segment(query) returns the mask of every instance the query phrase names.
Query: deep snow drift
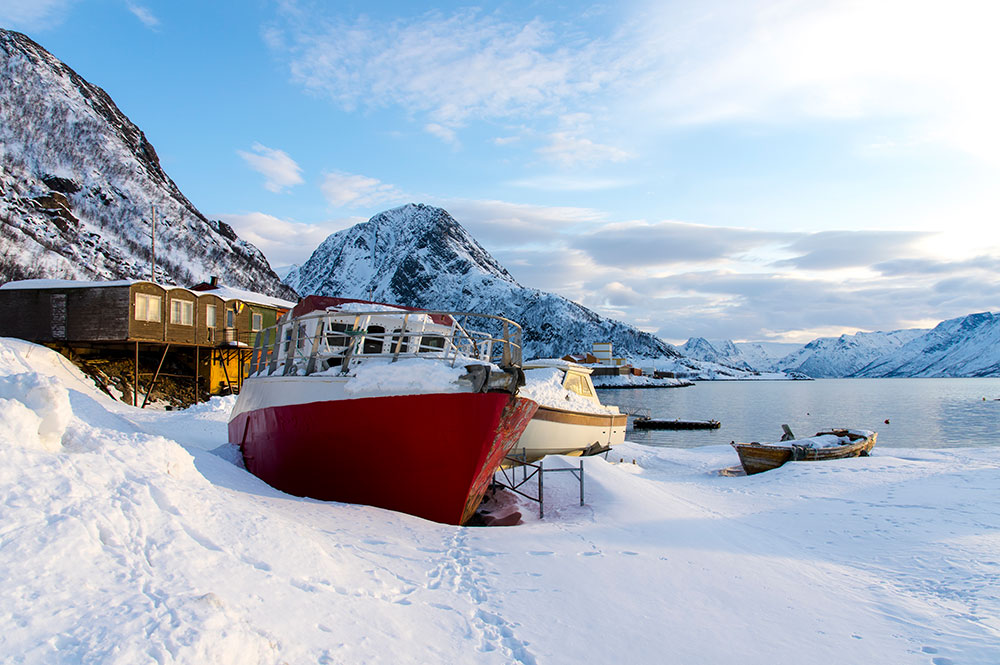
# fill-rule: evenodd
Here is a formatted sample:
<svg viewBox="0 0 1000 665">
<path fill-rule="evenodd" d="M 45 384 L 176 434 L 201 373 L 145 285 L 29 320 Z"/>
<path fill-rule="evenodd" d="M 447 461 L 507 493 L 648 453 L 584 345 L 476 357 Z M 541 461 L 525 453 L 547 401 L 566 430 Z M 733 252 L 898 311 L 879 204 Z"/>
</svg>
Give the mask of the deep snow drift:
<svg viewBox="0 0 1000 665">
<path fill-rule="evenodd" d="M 275 491 L 244 471 L 225 434 L 231 397 L 178 412 L 133 409 L 100 395 L 63 357 L 30 343 L 0 339 L 0 572 L 0 661 L 23 663 L 583 663 L 914 663 L 938 665 L 1000 662 L 1000 449 L 876 450 L 873 458 L 796 464 L 753 477 L 722 477 L 715 471 L 736 462 L 728 446 L 681 450 L 623 444 L 608 459 L 586 460 L 587 505 L 580 507 L 569 473 L 546 477 L 546 518 L 524 503 L 525 524 L 511 528 L 453 528 L 370 507 L 299 499 Z M 368 442 L 377 464 L 381 442 Z"/>
</svg>

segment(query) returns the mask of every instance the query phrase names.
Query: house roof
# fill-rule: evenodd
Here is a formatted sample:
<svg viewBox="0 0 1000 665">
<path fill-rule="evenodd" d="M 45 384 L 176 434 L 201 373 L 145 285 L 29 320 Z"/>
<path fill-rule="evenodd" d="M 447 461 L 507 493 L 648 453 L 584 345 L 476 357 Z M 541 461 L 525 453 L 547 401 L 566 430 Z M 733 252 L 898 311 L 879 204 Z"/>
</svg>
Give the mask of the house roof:
<svg viewBox="0 0 1000 665">
<path fill-rule="evenodd" d="M 213 294 L 225 300 L 238 300 L 249 303 L 274 307 L 281 309 L 290 309 L 296 306 L 295 302 L 289 301 L 271 296 L 246 290 L 239 289 L 227 286 L 213 286 L 203 283 L 191 288 L 195 291 Z"/>
<path fill-rule="evenodd" d="M 169 291 L 176 290 L 182 290 L 197 295 L 201 293 L 210 293 L 227 301 L 232 300 L 238 300 L 249 303 L 274 307 L 281 309 L 291 309 L 296 303 L 267 295 L 225 286 L 212 287 L 207 285 L 200 285 L 191 288 L 157 283 L 146 280 L 131 279 L 98 281 L 48 279 L 32 279 L 8 282 L 0 286 L 0 289 L 9 290 L 87 288 L 127 287 L 138 283 L 153 284 Z"/>
</svg>

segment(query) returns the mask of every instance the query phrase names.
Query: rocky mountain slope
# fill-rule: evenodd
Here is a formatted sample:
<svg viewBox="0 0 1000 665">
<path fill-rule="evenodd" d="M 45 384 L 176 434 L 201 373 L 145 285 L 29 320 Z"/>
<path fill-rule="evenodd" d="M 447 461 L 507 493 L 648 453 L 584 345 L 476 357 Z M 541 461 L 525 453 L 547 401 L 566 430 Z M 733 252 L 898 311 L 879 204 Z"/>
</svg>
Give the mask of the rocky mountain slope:
<svg viewBox="0 0 1000 665">
<path fill-rule="evenodd" d="M 776 366 L 781 371 L 802 373 L 813 378 L 827 378 L 851 376 L 869 364 L 892 353 L 911 340 L 927 332 L 923 329 L 909 329 L 887 332 L 860 332 L 852 335 L 818 338 L 778 361 Z"/>
<path fill-rule="evenodd" d="M 983 312 L 944 321 L 933 329 L 911 339 L 894 350 L 856 371 L 853 375 L 861 377 L 973 377 L 1000 376 L 1000 313 Z"/>
<path fill-rule="evenodd" d="M 0 29 L 0 282 L 26 278 L 114 279 L 150 277 L 150 222 L 152 206 L 156 206 L 156 279 L 167 284 L 190 284 L 218 274 L 227 284 L 291 299 L 295 294 L 274 274 L 260 250 L 240 239 L 226 223 L 205 218 L 160 167 L 156 152 L 141 130 L 119 110 L 105 91 L 87 81 L 24 34 Z"/>
<path fill-rule="evenodd" d="M 410 204 L 375 215 L 370 220 L 334 234 L 321 243 L 308 260 L 286 277 L 286 282 L 300 293 L 362 298 L 424 308 L 456 310 L 501 314 L 520 323 L 525 330 L 525 357 L 549 357 L 590 350 L 593 342 L 612 341 L 615 354 L 636 358 L 680 358 L 676 349 L 658 338 L 626 324 L 606 318 L 560 296 L 521 286 L 462 226 L 443 209 L 420 204 Z"/>
<path fill-rule="evenodd" d="M 710 341 L 702 337 L 691 337 L 678 350 L 686 356 L 700 360 L 734 368 L 739 370 L 752 372 L 763 370 L 767 372 L 767 368 L 756 367 L 746 358 L 736 344 L 730 340 L 716 341 Z"/>
</svg>

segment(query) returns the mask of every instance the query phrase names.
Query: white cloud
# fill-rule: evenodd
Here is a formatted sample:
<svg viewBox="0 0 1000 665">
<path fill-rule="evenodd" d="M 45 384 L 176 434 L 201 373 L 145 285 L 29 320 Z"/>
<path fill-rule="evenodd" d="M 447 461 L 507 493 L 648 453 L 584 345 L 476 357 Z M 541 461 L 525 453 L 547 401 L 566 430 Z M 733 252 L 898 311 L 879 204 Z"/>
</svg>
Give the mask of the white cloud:
<svg viewBox="0 0 1000 665">
<path fill-rule="evenodd" d="M 684 8 L 658 3 L 644 7 L 630 58 L 643 63 L 644 75 L 632 82 L 644 91 L 644 117 L 672 124 L 747 121 L 782 123 L 804 119 L 891 118 L 908 121 L 908 135 L 891 140 L 909 144 L 916 138 L 935 141 L 995 159 L 1000 155 L 1000 130 L 995 120 L 1000 110 L 1000 93 L 988 83 L 1000 58 L 1000 41 L 995 38 L 995 27 L 1000 21 L 1000 5 L 990 0 L 957 0 L 945 9 L 939 3 L 904 0 L 817 2 L 774 0 L 752 3 L 718 0 Z"/>
<path fill-rule="evenodd" d="M 301 168 L 294 160 L 281 150 L 269 148 L 259 143 L 255 143 L 252 148 L 253 152 L 237 151 L 251 168 L 265 176 L 265 188 L 273 192 L 281 192 L 284 188 L 303 183 Z"/>
<path fill-rule="evenodd" d="M 452 129 L 436 123 L 429 123 L 423 128 L 429 133 L 435 136 L 445 142 L 450 144 L 457 145 L 457 137 L 456 132 Z"/>
<path fill-rule="evenodd" d="M 548 191 L 592 191 L 606 189 L 614 189 L 636 185 L 635 181 L 617 178 L 607 178 L 588 176 L 564 175 L 542 175 L 533 177 L 517 179 L 506 183 L 512 186 Z"/>
<path fill-rule="evenodd" d="M 564 166 L 587 165 L 592 165 L 604 162 L 619 162 L 627 160 L 633 156 L 626 151 L 612 146 L 595 143 L 588 139 L 573 135 L 567 132 L 556 132 L 550 135 L 550 143 L 536 151 L 541 155 Z"/>
<path fill-rule="evenodd" d="M 377 179 L 361 175 L 338 172 L 325 174 L 321 189 L 325 197 L 330 204 L 337 207 L 357 207 L 370 206 L 399 200 L 404 197 L 402 192 L 392 185 L 383 183 Z"/>
<path fill-rule="evenodd" d="M 630 18 L 604 24 L 602 36 L 574 24 L 582 15 L 524 21 L 478 10 L 438 11 L 390 22 L 363 17 L 353 21 L 327 19 L 315 6 L 305 12 L 291 0 L 283 4 L 282 21 L 266 31 L 268 45 L 287 57 L 293 78 L 312 90 L 328 95 L 344 108 L 396 106 L 441 127 L 453 129 L 475 118 L 530 118 L 534 124 L 556 121 L 559 126 L 546 153 L 559 161 L 622 160 L 626 152 L 597 142 L 566 119 L 615 127 L 624 134 L 653 132 L 685 125 L 734 122 L 785 123 L 806 120 L 894 119 L 896 130 L 883 144 L 938 143 L 1000 161 L 1000 94 L 991 82 L 1000 50 L 994 27 L 1000 23 L 1000 4 L 992 0 L 956 0 L 943 9 L 941 3 L 907 0 L 814 2 L 805 0 L 709 0 L 697 3 L 666 3 L 648 0 L 634 4 Z"/>
<path fill-rule="evenodd" d="M 130 12 L 134 15 L 145 25 L 150 28 L 154 28 L 158 27 L 160 22 L 158 18 L 154 15 L 152 11 L 146 7 L 135 3 L 129 2 L 127 6 Z"/>
<path fill-rule="evenodd" d="M 599 60 L 603 51 L 592 43 L 566 40 L 552 26 L 539 19 L 524 22 L 510 21 L 473 9 L 458 10 L 449 16 L 435 10 L 413 20 L 378 23 L 365 17 L 353 22 L 325 20 L 311 12 L 303 14 L 294 3 L 285 3 L 284 28 L 274 27 L 266 32 L 269 45 L 287 54 L 293 78 L 308 88 L 326 94 L 348 110 L 362 104 L 377 106 L 402 106 L 410 112 L 426 113 L 435 124 L 453 127 L 473 116 L 495 118 L 559 108 L 566 98 L 592 93 L 617 75 Z"/>
<path fill-rule="evenodd" d="M 605 214 L 593 209 L 564 206 L 548 206 L 513 203 L 493 200 L 442 199 L 432 201 L 433 205 L 437 205 L 445 209 L 491 252 L 498 247 L 521 247 L 562 241 L 559 236 L 566 231 L 578 228 L 588 228 L 605 220 Z"/>
<path fill-rule="evenodd" d="M 74 4 L 73 0 L 4 0 L 0 5 L 0 23 L 7 27 L 12 27 L 23 30 L 39 30 L 60 23 L 68 13 L 70 7 Z"/>
<path fill-rule="evenodd" d="M 283 219 L 261 212 L 219 215 L 221 219 L 234 228 L 240 237 L 250 242 L 263 252 L 273 268 L 304 263 L 323 240 L 332 233 L 365 220 L 361 218 L 350 217 L 327 221 L 320 224 L 306 224 Z"/>
</svg>

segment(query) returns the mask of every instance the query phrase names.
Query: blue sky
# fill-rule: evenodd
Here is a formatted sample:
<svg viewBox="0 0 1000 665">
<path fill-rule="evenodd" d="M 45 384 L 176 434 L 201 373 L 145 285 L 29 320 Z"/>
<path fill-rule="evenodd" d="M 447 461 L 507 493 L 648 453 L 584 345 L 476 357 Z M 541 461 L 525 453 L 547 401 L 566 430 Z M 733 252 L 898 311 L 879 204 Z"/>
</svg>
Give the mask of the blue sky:
<svg viewBox="0 0 1000 665">
<path fill-rule="evenodd" d="M 205 215 L 226 220 L 264 251 L 275 268 L 304 260 L 326 235 L 404 202 L 444 206 L 525 285 L 552 291 L 674 341 L 695 337 L 804 342 L 821 335 L 925 326 L 976 311 L 1000 309 L 1000 96 L 995 81 L 1000 4 L 994 2 L 848 1 L 677 2 L 429 4 L 413 2 L 133 2 L 118 0 L 6 0 L 0 8 L 0 26 L 21 30 L 107 92 L 153 143 L 167 172 Z"/>
</svg>

